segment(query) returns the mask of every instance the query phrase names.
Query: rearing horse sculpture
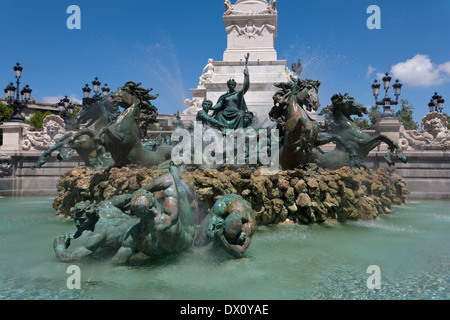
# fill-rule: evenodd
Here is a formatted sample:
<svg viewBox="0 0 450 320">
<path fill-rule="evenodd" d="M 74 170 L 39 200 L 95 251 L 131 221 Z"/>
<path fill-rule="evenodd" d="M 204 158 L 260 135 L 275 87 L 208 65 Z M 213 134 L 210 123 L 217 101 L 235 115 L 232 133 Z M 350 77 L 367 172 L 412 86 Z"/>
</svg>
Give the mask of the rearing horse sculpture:
<svg viewBox="0 0 450 320">
<path fill-rule="evenodd" d="M 60 152 L 57 157 L 60 160 L 67 160 L 71 158 L 73 151 L 77 152 L 83 160 L 87 167 L 98 169 L 102 166 L 108 166 L 112 164 L 110 159 L 107 155 L 100 161 L 98 157 L 94 157 L 93 152 L 96 150 L 92 138 L 92 132 L 99 132 L 102 128 L 115 121 L 118 117 L 120 113 L 118 106 L 114 100 L 109 96 L 98 98 L 84 98 L 82 107 L 78 112 L 76 120 L 80 124 L 88 122 L 86 128 L 74 133 L 69 133 L 59 140 L 54 146 L 43 153 L 38 160 L 32 167 L 32 169 L 39 168 L 46 163 L 46 158 L 50 157 L 53 152 L 57 150 Z"/>
<path fill-rule="evenodd" d="M 93 138 L 98 153 L 100 156 L 103 149 L 99 146 L 103 146 L 106 151 L 110 153 L 114 162 L 114 167 L 120 167 L 132 164 L 148 167 L 156 166 L 170 159 L 172 146 L 170 145 L 161 146 L 155 151 L 146 150 L 142 145 L 141 141 L 143 134 L 138 124 L 137 120 L 142 120 L 143 114 L 148 121 L 149 117 L 155 120 L 158 114 L 156 108 L 148 101 L 156 99 L 159 95 L 148 95 L 152 89 L 148 90 L 140 87 L 140 83 L 135 83 L 130 81 L 111 94 L 111 98 L 119 105 L 125 109 L 119 117 L 116 122 L 110 124 L 100 130 Z"/>
<path fill-rule="evenodd" d="M 274 105 L 269 115 L 272 121 L 276 121 L 281 132 L 283 142 L 280 151 L 280 164 L 283 169 L 291 169 L 311 163 L 315 163 L 324 168 L 333 169 L 348 165 L 352 168 L 359 167 L 366 167 L 363 160 L 371 150 L 383 142 L 388 144 L 390 151 L 385 157 L 389 165 L 393 165 L 392 156 L 396 153 L 402 162 L 406 162 L 406 159 L 396 144 L 386 136 L 371 137 L 358 129 L 350 116 L 354 114 L 361 115 L 366 112 L 366 108 L 347 95 L 345 96 L 336 95 L 334 100 L 333 117 L 329 116 L 325 118 L 325 128 L 321 128 L 319 123 L 310 118 L 306 111 L 316 111 L 320 106 L 317 95 L 320 82 L 312 80 L 303 80 L 291 76 L 292 81 L 284 83 L 275 83 L 274 85 L 281 89 L 273 95 Z M 324 153 L 318 148 L 333 141 L 337 147 L 333 152 Z M 332 109 L 328 106 L 326 113 Z M 330 124 L 333 118 L 334 125 Z"/>
<path fill-rule="evenodd" d="M 283 83 L 275 83 L 274 85 L 281 89 L 274 94 L 273 98 L 274 102 L 274 106 L 269 114 L 270 119 L 278 123 L 278 127 L 282 141 L 280 152 L 280 164 L 283 169 L 292 169 L 300 166 L 304 166 L 310 162 L 310 152 L 315 147 L 336 141 L 343 141 L 338 134 L 329 134 L 324 132 L 320 132 L 320 127 L 319 123 L 310 118 L 306 110 L 310 111 L 316 111 L 320 106 L 319 100 L 317 95 L 320 84 L 320 81 L 306 79 L 306 81 L 296 77 L 291 77 L 292 81 Z"/>
<path fill-rule="evenodd" d="M 274 102 L 274 106 L 269 114 L 270 119 L 278 123 L 278 128 L 283 141 L 280 152 L 280 164 L 283 169 L 291 169 L 306 164 L 306 159 L 304 154 L 298 152 L 297 144 L 300 139 L 307 141 L 306 136 L 310 134 L 316 134 L 319 130 L 319 125 L 315 122 L 310 120 L 303 106 L 305 106 L 308 111 L 317 110 L 320 105 L 317 94 L 320 85 L 320 81 L 308 80 L 301 80 L 295 77 L 291 77 L 292 81 L 283 83 L 274 83 L 275 86 L 281 89 L 274 94 L 273 98 Z"/>
<path fill-rule="evenodd" d="M 338 134 L 342 140 L 336 142 L 336 149 L 327 153 L 321 153 L 316 150 L 311 151 L 311 161 L 322 167 L 330 169 L 336 169 L 343 166 L 358 167 L 362 167 L 366 168 L 364 161 L 370 151 L 377 147 L 383 142 L 387 144 L 389 149 L 384 158 L 389 166 L 394 165 L 393 157 L 396 156 L 404 163 L 408 162 L 406 158 L 398 144 L 385 135 L 381 134 L 371 136 L 360 129 L 351 117 L 353 115 L 361 116 L 367 112 L 367 108 L 360 103 L 356 102 L 354 98 L 348 95 L 335 94 L 331 99 L 333 103 L 322 111 L 320 115 L 325 115 L 324 120 L 324 130 L 333 135 Z M 352 151 L 349 155 L 348 150 Z"/>
</svg>

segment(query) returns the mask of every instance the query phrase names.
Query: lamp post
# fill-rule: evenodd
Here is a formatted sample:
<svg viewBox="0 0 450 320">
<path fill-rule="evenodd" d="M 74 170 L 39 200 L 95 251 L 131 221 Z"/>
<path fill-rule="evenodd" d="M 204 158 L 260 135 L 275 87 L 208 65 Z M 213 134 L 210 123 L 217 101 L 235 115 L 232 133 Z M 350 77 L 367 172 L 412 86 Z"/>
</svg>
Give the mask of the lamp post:
<svg viewBox="0 0 450 320">
<path fill-rule="evenodd" d="M 101 88 L 103 96 L 107 96 L 110 92 L 110 87 L 109 89 L 108 84 L 105 83 L 105 86 Z"/>
<path fill-rule="evenodd" d="M 32 90 L 30 88 L 27 84 L 21 92 L 20 89 L 20 79 L 22 75 L 23 67 L 20 66 L 20 63 L 17 63 L 13 68 L 17 80 L 16 83 L 17 87 L 15 87 L 12 81 L 4 90 L 8 106 L 14 110 L 14 112 L 9 121 L 12 122 L 18 122 L 23 123 L 25 119 L 21 114 L 21 109 L 26 108 L 27 104 L 30 99 Z"/>
<path fill-rule="evenodd" d="M 391 99 L 388 94 L 388 91 L 391 85 L 391 81 L 392 79 L 389 75 L 389 73 L 385 73 L 385 75 L 382 79 L 385 92 L 384 98 L 380 101 L 378 101 L 378 97 L 380 90 L 381 85 L 376 79 L 372 85 L 373 94 L 375 98 L 375 104 L 383 106 L 383 111 L 381 115 L 381 119 L 385 119 L 389 118 L 394 119 L 394 114 L 391 109 L 391 106 L 398 104 L 398 99 L 401 93 L 402 85 L 397 78 L 396 82 L 392 86 L 396 99 L 394 100 Z"/>
<path fill-rule="evenodd" d="M 62 113 L 62 117 L 66 126 L 66 131 L 71 131 L 70 117 L 73 113 L 74 109 L 74 106 L 68 98 L 68 96 L 64 96 L 66 97 L 62 99 L 57 104 L 61 115 Z"/>
<path fill-rule="evenodd" d="M 82 88 L 83 94 L 83 99 L 88 98 L 89 98 L 89 97 L 91 90 L 92 89 L 90 89 L 88 84 L 86 84 L 85 87 Z"/>
<path fill-rule="evenodd" d="M 93 82 L 92 81 L 93 89 L 94 93 L 97 94 L 99 93 L 100 89 L 101 82 L 98 81 L 98 77 L 97 76 Z"/>
<path fill-rule="evenodd" d="M 440 97 L 436 91 L 434 95 L 431 99 L 428 105 L 429 109 L 430 112 L 434 112 L 434 111 L 442 113 L 444 108 L 444 104 L 445 100 L 444 100 L 441 95 Z"/>
<path fill-rule="evenodd" d="M 90 103 L 94 103 L 99 101 L 103 98 L 101 97 L 108 95 L 110 91 L 110 89 L 107 84 L 102 88 L 100 89 L 101 83 L 96 76 L 94 81 L 92 81 L 93 89 L 89 88 L 89 84 L 85 84 L 85 87 L 82 88 L 83 94 L 83 104 L 85 103 L 89 104 Z M 90 95 L 91 91 L 94 91 L 94 94 L 91 99 Z M 102 91 L 102 94 L 99 94 L 100 90 Z"/>
</svg>

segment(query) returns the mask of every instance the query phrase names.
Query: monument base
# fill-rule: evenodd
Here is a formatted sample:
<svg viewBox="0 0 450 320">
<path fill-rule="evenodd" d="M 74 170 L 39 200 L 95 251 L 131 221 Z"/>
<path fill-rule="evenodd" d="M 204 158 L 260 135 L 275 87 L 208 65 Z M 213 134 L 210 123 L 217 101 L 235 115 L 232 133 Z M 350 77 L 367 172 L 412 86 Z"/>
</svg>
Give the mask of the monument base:
<svg viewBox="0 0 450 320">
<path fill-rule="evenodd" d="M 0 147 L 0 151 L 7 151 L 22 150 L 22 141 L 23 135 L 22 137 L 23 128 L 31 126 L 27 123 L 13 122 L 6 122 L 0 127 L 3 131 L 3 143 Z"/>
<path fill-rule="evenodd" d="M 376 134 L 382 134 L 386 136 L 396 143 L 398 144 L 400 139 L 400 135 L 399 134 L 402 124 L 399 120 L 395 119 L 383 119 L 374 124 Z M 378 151 L 383 151 L 388 150 L 388 148 L 387 144 L 383 143 L 381 143 L 378 148 Z"/>
</svg>

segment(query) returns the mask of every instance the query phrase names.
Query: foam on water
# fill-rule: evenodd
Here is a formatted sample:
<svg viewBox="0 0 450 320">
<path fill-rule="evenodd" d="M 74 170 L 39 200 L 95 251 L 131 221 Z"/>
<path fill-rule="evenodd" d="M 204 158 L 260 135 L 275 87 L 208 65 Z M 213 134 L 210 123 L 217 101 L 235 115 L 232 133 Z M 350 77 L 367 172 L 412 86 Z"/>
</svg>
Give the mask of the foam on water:
<svg viewBox="0 0 450 320">
<path fill-rule="evenodd" d="M 223 251 L 210 248 L 193 248 L 180 254 L 156 258 L 150 258 L 141 254 L 134 256 L 127 266 L 114 266 L 109 263 L 115 251 L 105 249 L 86 259 L 75 263 L 64 263 L 57 260 L 54 254 L 52 243 L 57 234 L 75 231 L 73 221 L 57 217 L 51 206 L 53 198 L 0 198 L 0 299 L 219 299 L 253 299 L 260 300 L 283 299 L 450 299 L 450 243 L 449 239 L 450 215 L 447 209 L 450 202 L 440 201 L 415 201 L 404 207 L 393 208 L 393 213 L 372 221 L 362 221 L 343 223 L 335 222 L 308 226 L 298 225 L 259 227 L 243 259 L 234 259 Z M 66 287 L 67 267 L 72 264 L 79 265 L 81 272 L 81 290 L 70 290 Z M 366 287 L 368 275 L 366 271 L 369 265 L 379 265 L 381 272 L 381 290 L 371 290 Z M 75 240 L 70 247 L 78 245 Z"/>
<path fill-rule="evenodd" d="M 351 225 L 353 225 L 359 227 L 373 229 L 380 229 L 391 232 L 395 232 L 416 233 L 421 231 L 415 229 L 411 226 L 403 227 L 388 223 L 385 223 L 379 220 L 374 220 L 376 221 L 355 221 L 347 222 Z"/>
</svg>

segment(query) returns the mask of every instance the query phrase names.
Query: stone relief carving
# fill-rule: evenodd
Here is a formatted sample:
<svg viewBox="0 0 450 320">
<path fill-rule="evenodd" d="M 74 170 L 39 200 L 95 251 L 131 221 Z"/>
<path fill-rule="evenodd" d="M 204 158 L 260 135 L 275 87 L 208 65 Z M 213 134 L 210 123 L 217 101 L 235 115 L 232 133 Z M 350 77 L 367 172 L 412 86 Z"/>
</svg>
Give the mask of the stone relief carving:
<svg viewBox="0 0 450 320">
<path fill-rule="evenodd" d="M 447 119 L 442 113 L 432 112 L 426 115 L 422 120 L 422 130 L 404 130 L 403 125 L 400 130 L 400 145 L 403 150 L 446 150 L 450 149 L 450 130 L 447 129 L 448 124 Z"/>
<path fill-rule="evenodd" d="M 202 99 L 198 98 L 195 98 L 191 100 L 189 99 L 185 99 L 184 104 L 188 105 L 190 107 L 184 110 L 182 114 L 183 116 L 190 115 L 195 115 L 199 112 L 198 111 L 202 110 Z"/>
<path fill-rule="evenodd" d="M 269 4 L 269 8 L 268 9 L 270 14 L 277 14 L 277 8 L 276 10 L 277 1 L 275 0 L 270 0 Z"/>
<path fill-rule="evenodd" d="M 211 57 L 209 60 L 208 58 L 208 63 L 204 68 L 202 72 L 202 74 L 199 79 L 199 85 L 203 85 L 211 82 L 211 79 L 214 73 L 214 68 L 213 61 L 214 61 Z"/>
<path fill-rule="evenodd" d="M 233 31 L 231 30 L 236 30 L 238 34 L 238 36 L 244 36 L 249 38 L 254 38 L 257 36 L 261 36 L 262 32 L 267 29 L 271 33 L 275 31 L 275 27 L 269 24 L 263 24 L 259 27 L 254 24 L 253 20 L 248 20 L 245 26 L 243 27 L 242 27 L 238 25 L 232 25 L 226 28 L 227 33 L 229 33 Z"/>
<path fill-rule="evenodd" d="M 268 3 L 267 8 L 262 10 L 256 11 L 247 12 L 245 11 L 239 11 L 235 10 L 235 6 L 231 4 L 230 0 L 226 0 L 224 3 L 225 10 L 224 15 L 252 15 L 273 14 L 277 14 L 277 10 L 276 8 L 277 2 L 276 0 L 272 0 Z"/>
<path fill-rule="evenodd" d="M 13 169 L 12 161 L 12 157 L 10 155 L 4 154 L 0 154 L 0 178 L 12 175 Z"/>
<path fill-rule="evenodd" d="M 44 119 L 43 124 L 43 130 L 35 132 L 31 131 L 29 127 L 23 128 L 23 133 L 22 148 L 25 150 L 46 150 L 54 146 L 56 141 L 63 137 L 66 133 L 64 120 L 60 117 L 56 115 L 49 115 Z"/>
<path fill-rule="evenodd" d="M 232 12 L 234 9 L 234 7 L 229 0 L 227 0 L 224 2 L 225 10 L 224 15 L 228 15 L 232 14 Z"/>
</svg>

